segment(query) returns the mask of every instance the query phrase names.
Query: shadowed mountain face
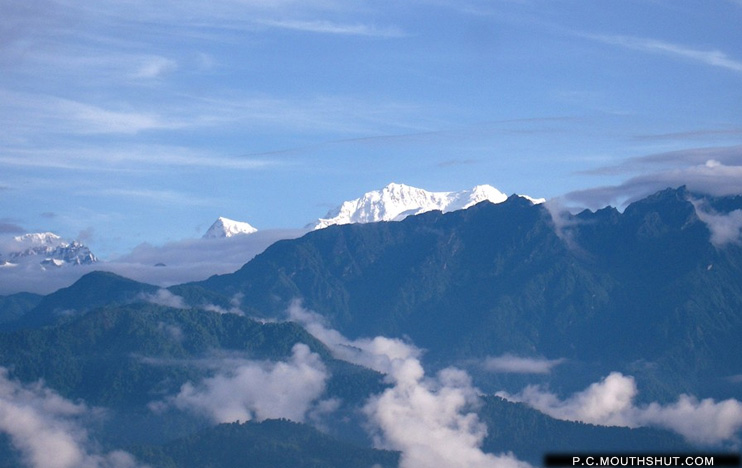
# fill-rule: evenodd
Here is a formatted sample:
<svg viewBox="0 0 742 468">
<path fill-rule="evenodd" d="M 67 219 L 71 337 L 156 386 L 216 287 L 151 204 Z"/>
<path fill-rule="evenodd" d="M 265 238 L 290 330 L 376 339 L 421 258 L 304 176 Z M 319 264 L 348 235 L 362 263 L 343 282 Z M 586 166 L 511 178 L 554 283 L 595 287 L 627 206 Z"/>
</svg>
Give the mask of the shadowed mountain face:
<svg viewBox="0 0 742 468">
<path fill-rule="evenodd" d="M 558 229 L 546 208 L 515 196 L 496 206 L 485 202 L 466 210 L 445 214 L 430 212 L 398 222 L 330 227 L 295 240 L 279 242 L 235 273 L 211 278 L 196 285 L 229 296 L 243 293 L 243 303 L 266 315 L 283 316 L 290 301 L 301 298 L 304 306 L 325 316 L 334 327 L 351 336 L 408 336 L 418 345 L 429 350 L 428 359 L 446 362 L 501 354 L 540 355 L 588 363 L 599 362 L 602 369 L 622 369 L 641 374 L 643 368 L 660 369 L 654 391 L 691 391 L 709 383 L 706 378 L 738 374 L 742 366 L 742 252 L 739 244 L 711 245 L 709 226 L 699 218 L 691 195 L 683 188 L 663 191 L 628 206 L 622 214 L 611 208 L 561 218 Z M 723 214 L 742 207 L 739 199 L 714 199 L 706 201 Z"/>
<path fill-rule="evenodd" d="M 97 271 L 85 275 L 72 285 L 45 296 L 21 316 L 16 319 L 2 324 L 1 330 L 12 330 L 22 328 L 32 328 L 51 325 L 85 313 L 95 308 L 107 305 L 130 303 L 141 299 L 142 295 L 155 293 L 159 288 L 155 286 L 139 282 L 107 272 Z"/>
</svg>

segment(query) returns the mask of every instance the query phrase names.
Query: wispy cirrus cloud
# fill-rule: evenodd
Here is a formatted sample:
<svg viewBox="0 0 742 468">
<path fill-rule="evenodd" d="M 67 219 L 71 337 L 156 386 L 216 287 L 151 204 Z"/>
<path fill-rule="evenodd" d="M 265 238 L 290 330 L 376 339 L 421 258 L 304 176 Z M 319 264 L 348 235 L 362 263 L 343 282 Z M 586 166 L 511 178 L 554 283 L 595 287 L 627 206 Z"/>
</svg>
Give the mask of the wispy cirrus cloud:
<svg viewBox="0 0 742 468">
<path fill-rule="evenodd" d="M 94 4 L 72 6 L 78 14 L 99 19 L 100 24 L 109 24 L 118 19 L 126 19 L 130 23 L 145 23 L 152 28 L 166 28 L 176 25 L 182 29 L 193 31 L 204 30 L 231 30 L 235 28 L 252 33 L 258 32 L 266 27 L 296 30 L 315 33 L 386 37 L 398 37 L 405 34 L 398 28 L 390 26 L 380 26 L 364 20 L 364 10 L 352 3 L 327 0 L 298 1 L 294 0 L 262 1 L 239 1 L 227 0 L 208 5 L 194 1 L 165 1 L 156 3 L 133 0 L 125 4 L 105 0 Z"/>
<path fill-rule="evenodd" d="M 149 79 L 158 78 L 168 73 L 175 71 L 178 67 L 178 63 L 174 60 L 168 58 L 157 56 L 144 58 L 139 66 L 132 76 L 135 78 L 144 79 Z"/>
<path fill-rule="evenodd" d="M 319 132 L 329 132 L 334 135 L 373 135 L 414 131 L 429 131 L 434 122 L 427 118 L 425 106 L 400 100 L 381 100 L 363 97 L 329 94 L 289 98 L 266 95 L 234 96 L 184 95 L 160 104 L 138 100 L 101 104 L 45 94 L 24 93 L 0 89 L 0 98 L 5 103 L 0 112 L 0 142 L 28 141 L 31 136 L 82 138 L 91 135 L 118 137 L 137 136 L 147 132 L 175 134 L 193 130 L 256 134 L 270 132 L 308 134 Z"/>
<path fill-rule="evenodd" d="M 210 198 L 195 196 L 189 193 L 179 192 L 171 190 L 137 189 L 111 188 L 89 192 L 89 196 L 118 197 L 128 199 L 140 199 L 159 204 L 170 204 L 180 206 L 186 205 L 211 206 L 217 205 L 218 201 Z"/>
<path fill-rule="evenodd" d="M 637 135 L 634 139 L 641 140 L 679 140 L 681 141 L 708 138 L 715 138 L 724 137 L 737 138 L 742 137 L 742 128 L 722 128 L 712 129 L 704 129 L 667 133 L 649 134 Z"/>
<path fill-rule="evenodd" d="M 585 35 L 585 37 L 608 44 L 647 53 L 659 54 L 687 60 L 711 66 L 724 68 L 735 72 L 742 73 L 742 61 L 729 56 L 724 52 L 717 50 L 698 49 L 683 45 L 675 44 L 655 39 L 620 35 Z"/>
<path fill-rule="evenodd" d="M 176 167 L 190 167 L 235 170 L 254 170 L 280 166 L 288 164 L 281 161 L 238 156 L 232 157 L 219 156 L 206 151 L 160 145 L 123 147 L 119 145 L 116 149 L 105 150 L 83 147 L 75 147 L 67 149 L 51 148 L 30 149 L 18 148 L 7 148 L 4 154 L 0 156 L 0 165 L 23 167 L 58 169 L 77 171 L 121 171 L 142 172 L 159 168 Z"/>
<path fill-rule="evenodd" d="M 0 90 L 0 97 L 4 103 L 3 109 L 0 113 L 0 121 L 5 127 L 3 133 L 8 132 L 27 134 L 69 133 L 81 135 L 110 134 L 135 134 L 149 130 L 175 129 L 184 127 L 186 123 L 170 117 L 163 117 L 159 112 L 128 109 L 123 106 L 117 109 L 49 95 L 22 93 L 5 90 Z"/>
<path fill-rule="evenodd" d="M 365 36 L 387 38 L 405 37 L 406 33 L 402 30 L 396 27 L 379 27 L 369 24 L 357 23 L 347 24 L 321 20 L 313 20 L 309 21 L 301 20 L 258 20 L 257 23 L 264 26 L 307 32 L 340 35 Z"/>
</svg>

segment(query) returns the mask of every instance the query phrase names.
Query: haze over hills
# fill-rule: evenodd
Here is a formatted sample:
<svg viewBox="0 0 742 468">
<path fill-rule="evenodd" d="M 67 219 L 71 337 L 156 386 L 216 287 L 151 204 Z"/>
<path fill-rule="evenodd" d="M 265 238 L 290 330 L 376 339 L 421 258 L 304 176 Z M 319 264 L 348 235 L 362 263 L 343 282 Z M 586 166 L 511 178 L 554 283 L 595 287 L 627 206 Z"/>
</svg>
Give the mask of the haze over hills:
<svg viewBox="0 0 742 468">
<path fill-rule="evenodd" d="M 742 197 L 710 197 L 681 189 L 667 189 L 629 205 L 622 213 L 612 208 L 571 214 L 550 212 L 546 206 L 515 195 L 497 204 L 487 201 L 453 212 L 430 211 L 398 221 L 329 226 L 298 238 L 278 241 L 233 273 L 164 288 L 103 272 L 89 273 L 71 286 L 45 296 L 17 295 L 0 297 L 0 393 L 7 407 L 43 423 L 38 445 L 22 445 L 26 425 L 0 425 L 10 439 L 0 442 L 0 456 L 8 452 L 13 467 L 41 453 L 42 440 L 58 441 L 57 427 L 75 436 L 64 440 L 86 460 L 101 459 L 116 467 L 207 465 L 236 468 L 248 453 L 258 466 L 336 466 L 345 454 L 353 454 L 361 465 L 448 468 L 472 459 L 489 468 L 538 466 L 545 451 L 660 451 L 737 450 L 741 436 L 742 310 Z M 108 416 L 95 420 L 95 408 Z"/>
<path fill-rule="evenodd" d="M 126 254 L 101 261 L 91 254 L 97 263 L 95 269 L 106 270 L 141 281 L 154 283 L 163 286 L 202 279 L 211 275 L 233 271 L 277 240 L 300 237 L 309 229 L 319 226 L 318 221 L 302 229 L 269 229 L 259 231 L 248 223 L 219 217 L 200 238 L 211 240 L 205 243 L 198 239 L 185 238 L 158 246 L 144 242 Z M 344 212 L 336 219 L 324 219 L 323 225 L 372 222 L 376 220 L 400 220 L 409 215 L 435 210 L 448 211 L 462 209 L 483 200 L 499 202 L 507 198 L 502 192 L 488 185 L 479 185 L 470 190 L 450 192 L 431 192 L 401 184 L 392 183 L 380 190 L 369 192 L 359 199 L 343 202 L 336 210 Z M 45 256 L 39 261 L 43 263 L 39 269 L 33 255 L 22 262 L 14 263 L 2 256 L 5 249 L 0 247 L 0 294 L 23 292 L 47 294 L 57 289 L 68 286 L 85 274 L 93 270 L 82 254 L 90 250 L 76 240 L 68 249 L 52 256 Z M 48 241 L 61 242 L 57 234 L 28 234 L 19 238 L 46 237 Z M 0 245 L 10 246 L 10 251 L 18 252 L 19 241 L 8 238 L 5 243 L 0 239 Z M 79 269 L 59 269 L 55 267 L 72 264 L 87 266 Z M 535 203 L 542 203 L 543 199 L 526 198 Z M 71 257 L 70 252 L 79 252 L 77 260 Z"/>
</svg>

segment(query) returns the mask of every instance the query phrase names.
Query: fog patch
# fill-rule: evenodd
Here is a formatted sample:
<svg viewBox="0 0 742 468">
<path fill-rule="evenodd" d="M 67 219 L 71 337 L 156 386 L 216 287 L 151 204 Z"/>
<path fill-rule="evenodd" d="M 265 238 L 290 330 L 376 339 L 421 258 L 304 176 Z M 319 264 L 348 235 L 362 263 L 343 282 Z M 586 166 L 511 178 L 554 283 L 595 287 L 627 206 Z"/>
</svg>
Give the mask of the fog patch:
<svg viewBox="0 0 742 468">
<path fill-rule="evenodd" d="M 180 343 L 184 340 L 184 333 L 181 327 L 177 325 L 164 323 L 165 322 L 159 322 L 157 328 L 160 331 L 168 337 L 173 341 Z"/>
<path fill-rule="evenodd" d="M 292 348 L 292 355 L 288 361 L 280 362 L 241 360 L 232 362 L 232 369 L 222 370 L 215 375 L 195 384 L 190 382 L 183 385 L 178 394 L 162 404 L 151 405 L 152 409 L 159 410 L 172 406 L 204 416 L 216 423 L 284 418 L 299 422 L 304 422 L 308 413 L 323 393 L 329 375 L 320 357 L 304 344 L 299 343 Z"/>
<path fill-rule="evenodd" d="M 71 285 L 86 274 L 95 271 L 108 271 L 127 278 L 165 288 L 173 285 L 196 281 L 204 280 L 213 275 L 231 273 L 237 270 L 254 257 L 278 240 L 297 238 L 309 231 L 301 229 L 261 230 L 248 236 L 237 236 L 221 239 L 192 239 L 167 243 L 161 246 L 141 244 L 128 253 L 117 257 L 99 261 L 93 265 L 69 265 L 62 268 L 44 269 L 36 263 L 23 263 L 13 267 L 0 268 L 0 295 L 28 292 L 45 295 Z M 3 244 L 4 238 L 0 236 L 0 248 Z"/>
<path fill-rule="evenodd" d="M 182 297 L 174 294 L 168 290 L 162 288 L 154 293 L 140 293 L 137 298 L 153 304 L 179 309 L 185 309 L 189 308 Z"/>
<path fill-rule="evenodd" d="M 497 373 L 534 374 L 549 374 L 554 367 L 565 362 L 565 359 L 557 359 L 551 360 L 543 358 L 530 358 L 515 356 L 511 354 L 505 354 L 500 356 L 486 358 L 483 364 L 484 369 L 490 372 Z"/>
<path fill-rule="evenodd" d="M 346 361 L 372 369 L 384 374 L 391 373 L 394 361 L 403 360 L 409 358 L 419 358 L 423 351 L 411 344 L 398 339 L 387 338 L 382 336 L 352 340 L 345 337 L 336 330 L 329 328 L 323 316 L 303 308 L 300 300 L 293 300 L 287 310 L 289 319 L 302 325 L 307 331 L 326 345 L 332 352 L 335 357 Z"/>
<path fill-rule="evenodd" d="M 135 280 L 165 287 L 188 282 L 203 280 L 213 275 L 231 273 L 235 271 L 278 240 L 297 238 L 309 231 L 301 229 L 284 229 L 282 230 L 262 230 L 247 236 L 235 236 L 227 238 L 209 239 L 190 239 L 167 243 L 161 246 L 155 246 L 145 243 L 136 247 L 129 253 L 110 260 L 104 263 L 107 270 Z"/>
<path fill-rule="evenodd" d="M 130 454 L 122 451 L 99 453 L 82 425 L 83 418 L 91 416 L 92 411 L 84 405 L 71 402 L 44 386 L 42 382 L 26 384 L 9 379 L 7 370 L 0 367 L 0 431 L 8 435 L 12 445 L 20 454 L 26 465 L 33 468 L 135 468 L 140 466 Z"/>
<path fill-rule="evenodd" d="M 222 314 L 232 314 L 240 316 L 246 316 L 245 312 L 241 308 L 241 302 L 244 297 L 244 293 L 237 293 L 230 299 L 230 306 L 228 309 L 214 304 L 208 304 L 202 307 L 205 310 Z"/>
<path fill-rule="evenodd" d="M 555 234 L 571 248 L 575 246 L 574 236 L 572 228 L 578 224 L 577 220 L 573 215 L 569 206 L 567 206 L 562 198 L 556 197 L 547 201 L 543 204 L 550 216 Z"/>
<path fill-rule="evenodd" d="M 707 204 L 702 201 L 698 201 L 690 200 L 694 205 L 696 213 L 700 220 L 704 222 L 709 229 L 711 235 L 710 240 L 715 247 L 721 248 L 728 244 L 742 244 L 742 209 L 734 210 L 728 213 L 719 213 L 710 208 Z"/>
<path fill-rule="evenodd" d="M 637 427 L 647 426 L 664 428 L 678 433 L 690 442 L 705 445 L 716 445 L 725 442 L 738 442 L 738 433 L 742 427 L 742 403 L 734 399 L 730 399 L 718 402 L 712 399 L 699 400 L 694 396 L 682 394 L 675 403 L 664 405 L 654 402 L 647 405 L 638 406 L 633 403 L 638 391 L 634 378 L 614 371 L 599 382 L 591 384 L 588 388 L 563 399 L 539 386 L 529 386 L 515 396 L 501 391 L 497 395 L 512 401 L 522 402 L 548 415 L 558 419 L 610 426 Z"/>
</svg>

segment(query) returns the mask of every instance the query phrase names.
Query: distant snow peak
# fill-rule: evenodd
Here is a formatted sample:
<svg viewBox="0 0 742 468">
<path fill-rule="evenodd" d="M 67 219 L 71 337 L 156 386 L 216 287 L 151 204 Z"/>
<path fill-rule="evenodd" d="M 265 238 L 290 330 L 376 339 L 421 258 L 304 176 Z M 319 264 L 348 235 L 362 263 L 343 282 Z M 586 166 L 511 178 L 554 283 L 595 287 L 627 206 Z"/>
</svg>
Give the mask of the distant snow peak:
<svg viewBox="0 0 742 468">
<path fill-rule="evenodd" d="M 239 235 L 251 234 L 257 232 L 257 229 L 245 222 L 241 222 L 222 217 L 219 217 L 211 226 L 203 236 L 204 239 L 223 238 L 227 238 Z"/>
<path fill-rule="evenodd" d="M 546 202 L 546 198 L 536 198 L 526 195 L 519 194 L 518 196 L 522 198 L 524 198 L 528 200 L 533 204 L 535 205 L 542 204 Z"/>
<path fill-rule="evenodd" d="M 13 237 L 13 242 L 5 247 L 9 249 L 1 255 L 10 259 L 4 261 L 5 266 L 14 265 L 20 262 L 37 261 L 32 259 L 42 257 L 41 266 L 49 266 L 60 267 L 66 264 L 74 265 L 91 264 L 99 261 L 88 247 L 77 241 L 67 242 L 58 235 L 50 232 L 31 233 Z"/>
<path fill-rule="evenodd" d="M 410 216 L 434 210 L 448 212 L 467 208 L 485 200 L 495 203 L 501 203 L 507 199 L 506 195 L 490 185 L 479 185 L 469 190 L 454 192 L 432 192 L 402 184 L 391 183 L 380 190 L 368 192 L 358 199 L 347 201 L 338 207 L 328 212 L 326 216 L 306 227 L 314 229 L 321 229 L 331 225 L 385 221 L 398 221 Z"/>
<path fill-rule="evenodd" d="M 47 258 L 40 263 L 44 267 L 56 267 L 58 268 L 64 266 L 65 262 L 66 261 L 54 258 Z"/>
<path fill-rule="evenodd" d="M 63 243 L 64 243 L 61 237 L 51 232 L 46 232 L 44 233 L 29 233 L 14 237 L 14 239 L 18 244 L 18 245 L 26 248 L 44 246 L 55 247 Z"/>
</svg>

